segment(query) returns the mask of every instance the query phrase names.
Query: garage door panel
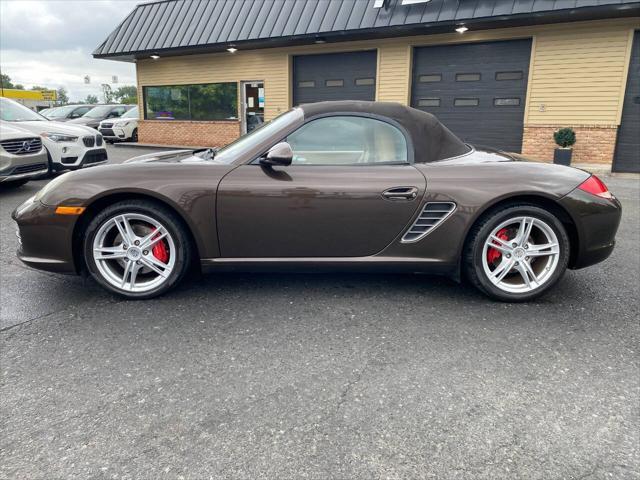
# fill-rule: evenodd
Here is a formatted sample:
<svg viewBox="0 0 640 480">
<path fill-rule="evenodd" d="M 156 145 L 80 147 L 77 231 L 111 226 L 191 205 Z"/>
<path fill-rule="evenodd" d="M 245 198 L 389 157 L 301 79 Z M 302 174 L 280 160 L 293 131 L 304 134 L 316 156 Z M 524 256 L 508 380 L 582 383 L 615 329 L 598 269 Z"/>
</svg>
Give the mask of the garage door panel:
<svg viewBox="0 0 640 480">
<path fill-rule="evenodd" d="M 485 145 L 512 151 L 521 151 L 531 40 L 524 40 L 415 48 L 414 55 L 412 94 L 412 106 L 434 114 L 455 133 L 467 142 L 479 145 Z"/>
<path fill-rule="evenodd" d="M 328 54 L 294 56 L 293 61 L 293 79 L 294 105 L 323 101 L 346 100 L 375 100 L 375 94 L 377 55 L 375 51 L 366 51 L 364 52 L 351 52 Z"/>
<path fill-rule="evenodd" d="M 623 107 L 621 123 L 618 134 L 613 166 L 613 170 L 619 172 L 640 172 L 640 33 L 636 31 L 633 39 L 631 63 L 630 63 Z"/>
</svg>

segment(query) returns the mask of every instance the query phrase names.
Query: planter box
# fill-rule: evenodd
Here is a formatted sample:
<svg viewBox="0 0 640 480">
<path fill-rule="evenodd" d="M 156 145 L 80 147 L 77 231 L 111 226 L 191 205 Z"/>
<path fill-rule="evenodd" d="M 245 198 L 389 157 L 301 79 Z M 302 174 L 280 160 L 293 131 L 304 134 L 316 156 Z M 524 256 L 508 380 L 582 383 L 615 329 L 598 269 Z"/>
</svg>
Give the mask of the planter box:
<svg viewBox="0 0 640 480">
<path fill-rule="evenodd" d="M 571 164 L 572 150 L 571 148 L 556 148 L 554 152 L 554 163 L 557 164 L 568 166 Z"/>
</svg>

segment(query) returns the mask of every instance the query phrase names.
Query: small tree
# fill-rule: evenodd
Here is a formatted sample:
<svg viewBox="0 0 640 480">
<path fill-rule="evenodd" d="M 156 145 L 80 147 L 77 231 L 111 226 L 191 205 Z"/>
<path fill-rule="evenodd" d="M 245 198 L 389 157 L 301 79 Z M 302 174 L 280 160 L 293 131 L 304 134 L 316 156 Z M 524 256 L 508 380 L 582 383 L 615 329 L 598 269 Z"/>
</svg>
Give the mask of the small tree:
<svg viewBox="0 0 640 480">
<path fill-rule="evenodd" d="M 101 85 L 102 89 L 103 97 L 105 103 L 107 104 L 112 103 L 114 95 L 111 86 L 108 84 L 103 84 Z"/>
<path fill-rule="evenodd" d="M 0 85 L 2 88 L 11 89 L 15 88 L 14 84 L 13 84 L 9 75 L 5 74 L 0 74 Z"/>
<path fill-rule="evenodd" d="M 67 90 L 63 87 L 61 87 L 57 89 L 57 100 L 59 104 L 63 105 L 69 103 L 69 99 Z"/>
<path fill-rule="evenodd" d="M 576 136 L 574 131 L 570 128 L 563 128 L 554 132 L 554 140 L 556 144 L 563 148 L 567 148 L 573 146 L 576 141 Z"/>
<path fill-rule="evenodd" d="M 98 103 L 98 99 L 97 96 L 90 94 L 88 95 L 87 95 L 84 101 L 84 103 L 89 104 L 96 104 Z"/>
<path fill-rule="evenodd" d="M 119 103 L 126 104 L 137 104 L 137 88 L 131 85 L 129 86 L 122 86 L 116 89 L 114 93 L 115 98 Z"/>
</svg>

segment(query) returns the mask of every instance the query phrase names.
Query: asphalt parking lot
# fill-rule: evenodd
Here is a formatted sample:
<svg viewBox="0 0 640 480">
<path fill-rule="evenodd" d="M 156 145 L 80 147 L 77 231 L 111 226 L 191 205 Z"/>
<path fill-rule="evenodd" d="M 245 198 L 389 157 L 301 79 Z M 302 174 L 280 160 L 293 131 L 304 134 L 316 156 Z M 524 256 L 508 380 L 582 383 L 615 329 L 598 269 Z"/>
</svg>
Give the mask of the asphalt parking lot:
<svg viewBox="0 0 640 480">
<path fill-rule="evenodd" d="M 586 270 L 569 272 L 552 293 L 531 304 L 502 304 L 489 301 L 471 287 L 436 277 L 401 275 L 261 275 L 229 274 L 193 279 L 173 293 L 152 301 L 126 302 L 104 292 L 91 281 L 29 270 L 15 258 L 16 239 L 10 212 L 45 183 L 36 181 L 14 191 L 0 191 L 1 397 L 0 478 L 206 479 L 210 478 L 337 479 L 459 478 L 464 479 L 640 479 L 640 250 L 640 183 L 637 178 L 604 178 L 623 204 L 624 212 L 616 250 L 608 261 Z M 109 146 L 112 162 L 147 152 Z"/>
</svg>

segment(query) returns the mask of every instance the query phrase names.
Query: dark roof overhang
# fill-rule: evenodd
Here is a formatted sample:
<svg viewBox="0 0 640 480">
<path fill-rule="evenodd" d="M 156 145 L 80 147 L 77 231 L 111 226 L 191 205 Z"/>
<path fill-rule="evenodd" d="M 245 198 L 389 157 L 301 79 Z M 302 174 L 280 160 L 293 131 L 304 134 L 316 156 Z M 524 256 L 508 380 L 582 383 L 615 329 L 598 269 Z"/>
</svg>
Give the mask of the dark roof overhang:
<svg viewBox="0 0 640 480">
<path fill-rule="evenodd" d="M 453 32 L 456 27 L 463 25 L 469 28 L 469 33 L 482 30 L 561 23 L 640 16 L 640 2 L 626 2 L 588 7 L 558 9 L 529 13 L 512 14 L 486 17 L 398 25 L 345 30 L 328 31 L 285 36 L 279 36 L 251 39 L 239 39 L 216 43 L 164 48 L 160 46 L 128 51 L 102 52 L 109 38 L 93 53 L 94 58 L 101 58 L 122 61 L 134 62 L 138 59 L 147 58 L 151 55 L 170 56 L 225 52 L 230 46 L 243 50 L 250 50 L 281 47 L 311 45 L 319 41 L 327 44 L 351 41 L 449 33 Z"/>
</svg>

